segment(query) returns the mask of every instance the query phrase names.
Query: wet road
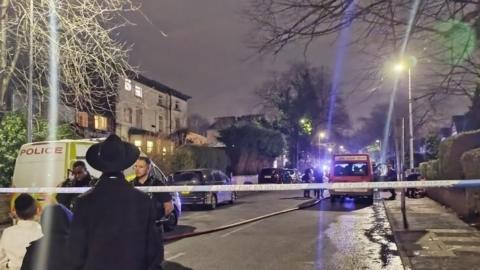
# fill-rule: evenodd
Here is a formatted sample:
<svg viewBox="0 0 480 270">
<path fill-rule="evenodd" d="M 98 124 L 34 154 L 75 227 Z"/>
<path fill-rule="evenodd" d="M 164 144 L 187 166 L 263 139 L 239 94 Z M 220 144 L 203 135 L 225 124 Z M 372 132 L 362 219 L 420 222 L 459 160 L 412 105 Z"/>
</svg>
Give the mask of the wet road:
<svg viewBox="0 0 480 270">
<path fill-rule="evenodd" d="M 247 269 L 355 269 L 403 269 L 382 204 L 367 205 L 351 201 L 331 203 L 328 199 L 311 208 L 292 212 L 228 230 L 172 242 L 166 245 L 167 270 L 174 269 L 230 269 L 234 270 Z M 297 197 L 298 192 L 269 192 L 241 198 L 238 205 L 224 207 L 214 211 L 200 211 L 186 212 L 182 218 L 180 229 L 200 230 L 212 225 L 225 225 L 229 221 L 234 222 L 261 214 L 291 207 L 304 202 L 302 198 Z"/>
</svg>

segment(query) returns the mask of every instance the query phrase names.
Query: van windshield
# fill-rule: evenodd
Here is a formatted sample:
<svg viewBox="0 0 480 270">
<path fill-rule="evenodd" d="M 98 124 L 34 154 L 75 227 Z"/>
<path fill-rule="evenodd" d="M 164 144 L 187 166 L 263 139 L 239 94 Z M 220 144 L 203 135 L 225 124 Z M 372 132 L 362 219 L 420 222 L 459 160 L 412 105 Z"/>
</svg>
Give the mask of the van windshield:
<svg viewBox="0 0 480 270">
<path fill-rule="evenodd" d="M 353 162 L 344 161 L 340 162 L 336 162 L 334 168 L 334 176 L 368 176 L 368 166 L 367 162 L 359 162 L 357 161 Z"/>
</svg>

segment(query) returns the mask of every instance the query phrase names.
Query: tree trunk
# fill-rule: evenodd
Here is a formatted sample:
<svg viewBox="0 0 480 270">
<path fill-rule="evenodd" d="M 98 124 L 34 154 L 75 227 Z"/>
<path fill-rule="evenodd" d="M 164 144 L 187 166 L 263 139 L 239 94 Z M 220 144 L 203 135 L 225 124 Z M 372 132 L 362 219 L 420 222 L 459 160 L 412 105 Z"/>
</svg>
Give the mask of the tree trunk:
<svg viewBox="0 0 480 270">
<path fill-rule="evenodd" d="M 8 86 L 8 82 L 7 80 L 8 76 L 6 75 L 7 69 L 7 44 L 6 46 L 7 38 L 7 21 L 8 19 L 7 14 L 7 10 L 9 6 L 9 0 L 0 0 L 0 42 L 0 111 L 5 110 L 6 108 L 5 99 L 7 91 Z"/>
</svg>

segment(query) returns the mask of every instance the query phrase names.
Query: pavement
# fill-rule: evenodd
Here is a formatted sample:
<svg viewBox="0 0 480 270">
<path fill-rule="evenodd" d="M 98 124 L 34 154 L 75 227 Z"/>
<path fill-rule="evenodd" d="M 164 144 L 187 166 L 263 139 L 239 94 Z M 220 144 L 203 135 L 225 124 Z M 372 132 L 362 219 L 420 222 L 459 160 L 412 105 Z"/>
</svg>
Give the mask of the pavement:
<svg viewBox="0 0 480 270">
<path fill-rule="evenodd" d="M 400 206 L 400 195 L 393 201 L 384 201 L 385 208 L 405 269 L 409 270 L 438 269 L 471 270 L 480 269 L 480 232 L 472 226 L 470 226 L 457 217 L 456 213 L 427 197 L 419 199 L 406 199 L 406 217 L 408 228 L 405 228 Z"/>
<path fill-rule="evenodd" d="M 352 270 L 362 269 L 369 270 L 404 270 L 382 203 L 371 205 L 349 200 L 332 202 L 327 198 L 315 206 L 307 209 L 298 210 L 227 230 L 166 243 L 165 253 L 166 263 L 165 270 L 206 269 L 217 269 L 242 270 L 247 269 L 270 270 L 295 270 L 299 269 Z M 307 201 L 301 191 L 287 191 L 283 192 L 266 192 L 240 199 L 236 205 L 230 206 L 226 205 L 212 211 L 186 211 L 180 221 L 180 229 L 187 227 L 197 230 L 218 225 L 223 225 L 271 212 L 293 207 Z"/>
</svg>

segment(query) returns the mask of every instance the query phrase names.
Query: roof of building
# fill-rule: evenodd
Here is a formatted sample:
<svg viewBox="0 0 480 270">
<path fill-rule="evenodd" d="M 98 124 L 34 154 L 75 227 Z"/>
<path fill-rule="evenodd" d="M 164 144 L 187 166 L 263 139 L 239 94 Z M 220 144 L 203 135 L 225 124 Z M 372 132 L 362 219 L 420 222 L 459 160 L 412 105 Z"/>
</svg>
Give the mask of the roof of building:
<svg viewBox="0 0 480 270">
<path fill-rule="evenodd" d="M 152 79 L 146 77 L 138 73 L 132 72 L 134 71 L 126 71 L 127 75 L 130 79 L 134 80 L 163 93 L 171 95 L 179 98 L 186 101 L 192 98 L 192 97 L 182 93 L 179 91 L 159 82 Z"/>
</svg>

